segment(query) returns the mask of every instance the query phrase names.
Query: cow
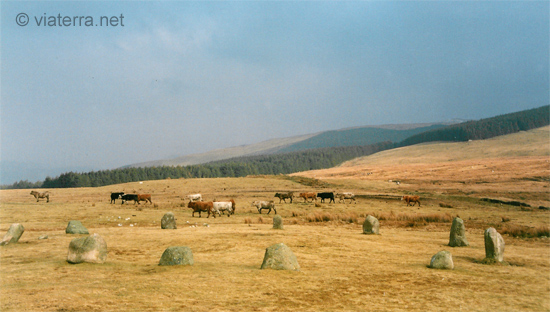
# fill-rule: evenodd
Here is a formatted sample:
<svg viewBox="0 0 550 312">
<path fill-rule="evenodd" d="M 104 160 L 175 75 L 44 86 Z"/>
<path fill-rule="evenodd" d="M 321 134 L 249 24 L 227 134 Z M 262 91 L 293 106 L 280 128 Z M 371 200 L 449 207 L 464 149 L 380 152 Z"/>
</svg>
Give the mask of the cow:
<svg viewBox="0 0 550 312">
<path fill-rule="evenodd" d="M 299 196 L 300 197 L 304 199 L 304 202 L 307 202 L 311 197 L 311 202 L 316 201 L 316 193 L 310 192 L 308 193 L 300 193 Z"/>
<path fill-rule="evenodd" d="M 124 192 L 111 192 L 111 204 L 116 203 L 116 199 L 121 199 L 122 195 L 124 195 Z"/>
<path fill-rule="evenodd" d="M 140 201 L 145 201 L 147 203 L 148 201 L 152 205 L 151 194 L 137 194 L 137 203 L 140 204 Z"/>
<path fill-rule="evenodd" d="M 201 212 L 209 212 L 207 217 L 208 219 L 211 213 L 214 217 L 216 217 L 214 212 L 213 214 L 213 202 L 208 202 L 190 201 L 188 204 L 188 208 L 194 209 L 193 210 L 192 218 L 193 216 L 194 218 L 194 213 L 197 212 L 199 213 L 199 219 L 201 216 Z"/>
<path fill-rule="evenodd" d="M 191 201 L 201 201 L 203 200 L 201 194 L 190 194 L 192 195 L 187 195 L 187 198 Z"/>
<path fill-rule="evenodd" d="M 277 213 L 275 207 L 275 205 L 273 201 L 255 201 L 251 204 L 257 208 L 259 213 L 261 214 L 261 210 L 264 209 L 270 210 L 268 211 L 268 215 L 271 211 L 271 209 L 273 209 L 276 215 Z"/>
<path fill-rule="evenodd" d="M 39 199 L 44 198 L 46 198 L 47 202 L 49 202 L 49 195 L 50 195 L 48 191 L 44 192 L 45 193 L 40 193 L 34 190 L 29 193 L 35 197 L 37 202 L 39 202 Z"/>
<path fill-rule="evenodd" d="M 348 199 L 349 199 L 351 204 L 352 200 L 355 204 L 356 202 L 355 196 L 353 193 L 349 192 L 343 192 L 345 193 L 337 194 L 336 193 L 336 197 L 339 198 L 339 202 L 342 202 L 342 200 L 345 204 L 345 200 Z"/>
<path fill-rule="evenodd" d="M 288 192 L 286 193 L 276 193 L 274 197 L 278 197 L 280 201 L 279 203 L 281 203 L 281 200 L 285 202 L 286 204 L 286 199 L 288 198 L 290 199 L 290 203 L 292 203 L 293 199 L 293 192 Z"/>
<path fill-rule="evenodd" d="M 138 202 L 138 194 L 125 194 L 121 196 L 122 204 L 123 204 L 127 201 L 133 200 L 134 202 L 134 204 Z"/>
<path fill-rule="evenodd" d="M 226 202 L 218 202 L 214 201 L 213 204 L 213 213 L 218 213 L 218 216 L 221 216 L 221 212 L 223 212 L 227 211 L 228 215 L 228 217 L 235 212 L 235 203 L 233 199 L 230 200 Z"/>
<path fill-rule="evenodd" d="M 317 193 L 317 197 L 320 197 L 321 199 L 322 204 L 326 198 L 330 199 L 329 202 L 335 202 L 334 192 L 322 192 L 321 193 Z"/>
<path fill-rule="evenodd" d="M 416 195 L 414 196 L 409 195 L 405 195 L 400 199 L 406 202 L 407 206 L 415 206 L 414 205 L 418 202 L 420 208 L 421 204 L 420 201 L 420 197 Z M 411 205 L 410 204 L 410 203 L 414 203 Z"/>
</svg>

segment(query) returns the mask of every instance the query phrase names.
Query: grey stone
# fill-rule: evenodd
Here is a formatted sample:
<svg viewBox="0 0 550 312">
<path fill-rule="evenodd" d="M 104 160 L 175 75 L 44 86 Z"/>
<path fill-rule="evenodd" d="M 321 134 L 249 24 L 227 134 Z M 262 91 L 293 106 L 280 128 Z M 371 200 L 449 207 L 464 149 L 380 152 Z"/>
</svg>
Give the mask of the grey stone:
<svg viewBox="0 0 550 312">
<path fill-rule="evenodd" d="M 89 232 L 86 227 L 84 227 L 80 221 L 76 220 L 70 220 L 66 229 L 66 233 L 69 234 L 89 234 Z"/>
<path fill-rule="evenodd" d="M 283 220 L 281 216 L 280 215 L 276 215 L 273 219 L 273 229 L 284 229 L 283 222 Z"/>
<path fill-rule="evenodd" d="M 378 219 L 370 215 L 368 216 L 367 216 L 363 224 L 363 234 L 379 234 L 379 223 Z"/>
<path fill-rule="evenodd" d="M 447 251 L 441 251 L 437 253 L 431 258 L 430 264 L 429 268 L 440 269 L 447 269 L 451 270 L 455 267 L 453 262 L 451 253 Z"/>
<path fill-rule="evenodd" d="M 485 246 L 486 258 L 495 260 L 499 262 L 503 262 L 503 257 L 505 246 L 504 240 L 500 234 L 492 227 L 485 230 L 484 235 Z"/>
<path fill-rule="evenodd" d="M 464 222 L 461 218 L 457 217 L 453 219 L 453 220 L 450 232 L 450 235 L 449 246 L 454 247 L 458 247 L 469 246 L 469 244 L 466 238 L 465 233 L 465 229 Z"/>
<path fill-rule="evenodd" d="M 0 245 L 5 245 L 15 243 L 17 243 L 24 231 L 24 228 L 22 224 L 18 223 L 15 223 L 10 225 L 10 227 L 0 243 Z"/>
<path fill-rule="evenodd" d="M 76 238 L 71 241 L 69 246 L 69 250 L 67 258 L 67 262 L 72 264 L 76 264 L 85 262 L 90 263 L 105 263 L 107 256 L 107 245 L 105 241 L 102 237 L 97 234 L 95 234 L 85 237 Z"/>
<path fill-rule="evenodd" d="M 161 222 L 161 228 L 164 229 L 177 229 L 175 217 L 173 213 L 172 212 L 168 212 L 162 217 Z"/>
<path fill-rule="evenodd" d="M 185 246 L 177 246 L 175 247 L 170 247 L 166 249 L 163 253 L 159 262 L 159 265 L 163 266 L 180 265 L 193 265 L 194 261 L 192 252 L 190 248 Z"/>
<path fill-rule="evenodd" d="M 289 270 L 300 271 L 300 267 L 298 263 L 297 259 L 292 250 L 283 243 L 279 243 L 271 246 L 267 248 L 264 257 L 261 269 Z"/>
</svg>

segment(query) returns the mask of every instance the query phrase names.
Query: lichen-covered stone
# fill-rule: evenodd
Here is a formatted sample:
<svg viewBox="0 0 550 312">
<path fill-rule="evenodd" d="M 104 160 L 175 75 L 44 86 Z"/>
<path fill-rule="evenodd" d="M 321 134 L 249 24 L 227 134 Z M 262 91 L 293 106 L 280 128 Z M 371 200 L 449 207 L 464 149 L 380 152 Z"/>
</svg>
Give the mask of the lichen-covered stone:
<svg viewBox="0 0 550 312">
<path fill-rule="evenodd" d="M 451 270 L 455 267 L 453 262 L 451 253 L 447 251 L 441 251 L 437 253 L 431 258 L 430 264 L 429 268 L 440 269 L 447 269 Z"/>
<path fill-rule="evenodd" d="M 172 212 L 168 212 L 162 217 L 161 222 L 161 228 L 164 229 L 177 229 L 175 217 L 173 213 Z"/>
<path fill-rule="evenodd" d="M 163 253 L 159 262 L 159 265 L 163 266 L 180 265 L 193 265 L 194 261 L 192 252 L 190 248 L 185 246 L 176 246 L 174 247 L 170 247 L 166 249 Z"/>
<path fill-rule="evenodd" d="M 461 218 L 457 217 L 453 219 L 453 220 L 450 232 L 450 235 L 449 246 L 454 247 L 459 247 L 468 246 L 469 244 L 466 238 L 465 233 L 465 229 L 464 222 Z"/>
<path fill-rule="evenodd" d="M 18 242 L 24 231 L 24 228 L 22 224 L 18 223 L 15 223 L 10 225 L 10 227 L 0 243 L 0 245 L 4 245 L 16 243 Z"/>
<path fill-rule="evenodd" d="M 66 233 L 69 234 L 89 234 L 89 232 L 86 227 L 84 227 L 80 221 L 76 220 L 70 220 L 66 229 Z"/>
<path fill-rule="evenodd" d="M 485 230 L 484 235 L 485 246 L 486 258 L 493 259 L 499 262 L 503 262 L 503 257 L 505 245 L 504 241 L 501 235 L 492 227 Z"/>
<path fill-rule="evenodd" d="M 85 237 L 76 238 L 71 241 L 69 246 L 69 250 L 67 258 L 67 262 L 72 264 L 76 264 L 85 262 L 90 263 L 105 263 L 107 256 L 107 245 L 105 241 L 102 237 L 97 234 L 95 234 Z"/>
<path fill-rule="evenodd" d="M 283 220 L 281 216 L 280 215 L 276 215 L 273 219 L 273 229 L 284 229 L 283 222 Z"/>
<path fill-rule="evenodd" d="M 296 257 L 290 248 L 283 243 L 279 243 L 271 246 L 267 248 L 264 257 L 261 269 L 289 270 L 299 271 L 300 267 Z"/>
<path fill-rule="evenodd" d="M 379 234 L 379 227 L 380 227 L 378 219 L 370 215 L 368 215 L 363 224 L 363 234 Z"/>
</svg>

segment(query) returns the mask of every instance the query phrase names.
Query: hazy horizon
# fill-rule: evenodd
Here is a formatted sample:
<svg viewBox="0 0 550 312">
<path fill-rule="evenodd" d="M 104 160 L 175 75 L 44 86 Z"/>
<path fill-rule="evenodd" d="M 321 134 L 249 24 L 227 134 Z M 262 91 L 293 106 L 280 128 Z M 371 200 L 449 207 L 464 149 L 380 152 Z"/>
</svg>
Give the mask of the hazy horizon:
<svg viewBox="0 0 550 312">
<path fill-rule="evenodd" d="M 3 165 L 0 183 L 5 184 L 27 179 L 33 181 L 40 180 L 23 175 L 14 181 L 4 181 L 6 164 L 20 163 L 43 168 L 70 171 L 110 169 L 132 164 L 323 131 L 370 125 L 441 122 L 453 119 L 479 119 L 549 105 L 550 3 L 545 1 L 472 2 L 468 1 L 434 2 L 398 1 L 312 2 L 297 1 L 229 2 L 178 1 L 162 2 L 122 2 L 108 1 L 52 2 L 1 1 L 0 123 L 0 160 Z M 109 26 L 97 25 L 108 20 Z"/>
</svg>

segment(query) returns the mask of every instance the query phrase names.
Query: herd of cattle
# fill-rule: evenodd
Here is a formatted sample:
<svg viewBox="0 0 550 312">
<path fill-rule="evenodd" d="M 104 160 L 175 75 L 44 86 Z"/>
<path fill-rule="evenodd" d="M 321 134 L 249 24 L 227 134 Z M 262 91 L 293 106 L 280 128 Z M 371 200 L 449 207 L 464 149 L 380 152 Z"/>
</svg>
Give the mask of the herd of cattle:
<svg viewBox="0 0 550 312">
<path fill-rule="evenodd" d="M 196 211 L 201 218 L 201 212 L 207 212 L 209 218 L 212 213 L 214 217 L 227 213 L 228 218 L 235 213 L 236 205 L 233 199 L 226 201 L 216 201 L 204 202 L 201 194 L 187 195 L 188 203 L 187 207 L 193 210 L 193 218 Z M 339 202 L 344 202 L 349 199 L 352 202 L 356 203 L 355 195 L 350 192 L 339 193 L 329 192 L 322 192 L 318 193 L 310 192 L 299 193 L 299 198 L 303 198 L 305 202 L 314 202 L 319 198 L 323 204 L 327 198 L 330 203 L 335 203 L 335 198 L 338 198 Z M 111 204 L 116 203 L 117 198 L 121 200 L 123 205 L 127 201 L 134 201 L 134 204 L 138 204 L 142 201 L 148 202 L 152 204 L 151 194 L 126 194 L 123 192 L 114 192 L 110 194 Z M 277 214 L 274 201 L 253 201 L 251 206 L 255 206 L 261 215 L 263 209 L 268 210 L 268 215 L 272 210 Z M 421 205 L 419 196 L 413 196 L 405 195 L 400 199 L 406 202 L 407 206 L 413 206 L 417 204 Z M 295 192 L 286 192 L 284 193 L 276 193 L 274 197 L 279 198 L 279 204 L 289 199 L 292 204 Z M 40 198 L 45 198 L 49 203 L 49 192 L 40 193 L 35 191 L 31 191 L 31 195 L 35 197 L 38 202 Z"/>
</svg>

